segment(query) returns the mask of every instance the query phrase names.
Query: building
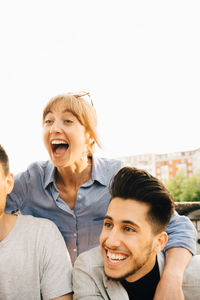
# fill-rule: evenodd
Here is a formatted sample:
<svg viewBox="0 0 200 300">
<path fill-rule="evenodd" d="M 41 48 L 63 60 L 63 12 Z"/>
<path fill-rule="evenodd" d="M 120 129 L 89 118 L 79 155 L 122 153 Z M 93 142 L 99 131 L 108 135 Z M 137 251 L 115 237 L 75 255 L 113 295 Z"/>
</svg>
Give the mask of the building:
<svg viewBox="0 0 200 300">
<path fill-rule="evenodd" d="M 162 154 L 147 154 L 131 156 L 123 157 L 118 158 L 126 163 L 126 165 L 132 166 L 143 169 L 147 170 L 149 173 L 158 178 L 164 183 L 170 179 L 174 178 L 181 170 L 187 177 L 191 177 L 193 174 L 200 173 L 200 148 L 192 151 L 178 152 Z"/>
</svg>

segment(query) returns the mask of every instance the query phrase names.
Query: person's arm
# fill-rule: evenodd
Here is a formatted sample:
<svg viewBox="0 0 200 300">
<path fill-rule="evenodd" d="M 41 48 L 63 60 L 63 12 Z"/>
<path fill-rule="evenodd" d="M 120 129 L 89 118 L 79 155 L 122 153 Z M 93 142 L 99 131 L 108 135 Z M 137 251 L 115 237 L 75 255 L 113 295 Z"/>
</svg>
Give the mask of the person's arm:
<svg viewBox="0 0 200 300">
<path fill-rule="evenodd" d="M 184 300 L 184 297 L 182 289 L 182 284 L 184 271 L 192 256 L 192 255 L 187 249 L 181 248 L 172 248 L 168 250 L 167 250 L 165 254 L 166 256 L 166 261 L 165 266 L 158 285 L 154 296 L 154 300 Z"/>
<path fill-rule="evenodd" d="M 193 224 L 188 217 L 179 215 L 176 211 L 175 211 L 173 216 L 168 226 L 166 231 L 168 235 L 168 241 L 164 249 L 164 251 L 166 251 L 171 248 L 184 248 L 190 251 L 193 255 L 196 254 L 196 244 L 197 232 Z"/>
<path fill-rule="evenodd" d="M 72 294 L 73 295 L 71 292 L 70 294 L 64 295 L 60 297 L 52 299 L 50 300 L 72 300 L 73 298 Z"/>
<path fill-rule="evenodd" d="M 195 228 L 191 221 L 187 217 L 178 215 L 176 211 L 171 220 L 167 229 L 168 237 L 168 242 L 165 248 L 166 259 L 166 263 L 161 277 L 155 293 L 154 300 L 184 300 L 184 297 L 182 289 L 182 283 L 184 271 L 192 255 L 196 253 L 196 237 L 197 233 Z"/>
</svg>

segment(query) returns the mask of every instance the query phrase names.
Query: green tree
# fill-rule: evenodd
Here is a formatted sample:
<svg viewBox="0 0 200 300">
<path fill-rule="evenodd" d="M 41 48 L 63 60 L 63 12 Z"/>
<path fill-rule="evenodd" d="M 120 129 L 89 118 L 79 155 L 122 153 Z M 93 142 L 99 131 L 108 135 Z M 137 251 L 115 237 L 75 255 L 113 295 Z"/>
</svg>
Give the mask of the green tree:
<svg viewBox="0 0 200 300">
<path fill-rule="evenodd" d="M 167 188 L 171 194 L 174 200 L 174 201 L 178 202 L 182 200 L 180 200 L 180 196 L 182 193 L 183 187 L 185 183 L 186 179 L 186 177 L 183 172 L 184 171 L 180 171 L 176 176 L 176 177 L 168 181 L 166 185 Z"/>
<path fill-rule="evenodd" d="M 170 180 L 166 185 L 169 191 L 173 197 L 174 201 L 179 202 L 191 202 L 200 201 L 200 174 L 196 174 L 189 178 L 184 175 L 183 172 L 179 172 L 175 178 Z"/>
<path fill-rule="evenodd" d="M 198 174 L 195 175 L 190 178 L 187 178 L 187 179 L 183 187 L 182 193 L 180 196 L 180 201 L 200 201 L 200 175 Z"/>
</svg>

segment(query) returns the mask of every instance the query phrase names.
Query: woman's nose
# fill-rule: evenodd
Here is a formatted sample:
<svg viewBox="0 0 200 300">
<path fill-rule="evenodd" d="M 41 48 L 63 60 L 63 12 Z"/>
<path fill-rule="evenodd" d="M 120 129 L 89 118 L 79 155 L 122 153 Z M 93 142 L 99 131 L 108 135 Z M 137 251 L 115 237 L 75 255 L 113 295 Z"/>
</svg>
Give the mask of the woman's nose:
<svg viewBox="0 0 200 300">
<path fill-rule="evenodd" d="M 54 121 L 51 127 L 50 128 L 50 133 L 52 133 L 61 132 L 62 130 L 61 124 L 58 122 Z"/>
</svg>

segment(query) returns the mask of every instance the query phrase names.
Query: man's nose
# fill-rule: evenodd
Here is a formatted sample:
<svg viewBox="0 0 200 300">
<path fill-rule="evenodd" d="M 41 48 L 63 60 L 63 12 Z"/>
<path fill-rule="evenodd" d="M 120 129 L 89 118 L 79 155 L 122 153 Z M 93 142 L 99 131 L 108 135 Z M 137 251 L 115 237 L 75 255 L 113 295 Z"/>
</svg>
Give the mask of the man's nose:
<svg viewBox="0 0 200 300">
<path fill-rule="evenodd" d="M 109 233 L 106 241 L 106 245 L 110 248 L 114 248 L 119 247 L 121 243 L 120 239 L 120 235 L 117 229 L 113 228 Z"/>
</svg>

